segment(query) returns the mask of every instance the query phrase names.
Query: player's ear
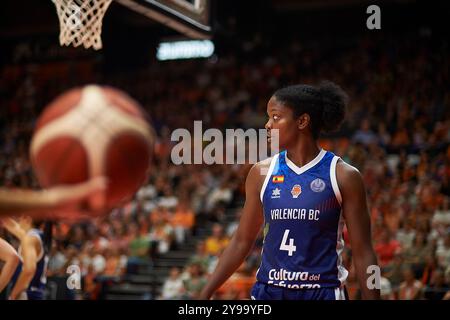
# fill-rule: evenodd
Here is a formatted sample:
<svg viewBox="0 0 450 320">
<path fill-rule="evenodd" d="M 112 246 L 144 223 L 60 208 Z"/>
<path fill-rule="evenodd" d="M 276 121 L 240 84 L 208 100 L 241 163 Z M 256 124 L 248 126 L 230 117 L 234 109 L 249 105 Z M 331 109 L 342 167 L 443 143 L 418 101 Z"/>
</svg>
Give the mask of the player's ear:
<svg viewBox="0 0 450 320">
<path fill-rule="evenodd" d="M 301 115 L 300 115 L 297 120 L 297 126 L 299 130 L 303 130 L 307 127 L 310 122 L 310 118 L 309 114 L 305 113 Z"/>
</svg>

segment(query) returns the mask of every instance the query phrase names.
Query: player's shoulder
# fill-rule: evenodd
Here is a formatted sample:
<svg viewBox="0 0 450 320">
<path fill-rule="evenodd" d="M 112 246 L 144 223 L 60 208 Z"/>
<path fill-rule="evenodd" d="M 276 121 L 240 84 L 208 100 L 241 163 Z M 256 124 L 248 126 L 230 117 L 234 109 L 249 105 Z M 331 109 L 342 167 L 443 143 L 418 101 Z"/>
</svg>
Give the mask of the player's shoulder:
<svg viewBox="0 0 450 320">
<path fill-rule="evenodd" d="M 269 157 L 254 164 L 254 167 L 256 167 L 260 169 L 263 168 L 269 168 L 271 163 L 274 158 L 278 156 L 278 154 L 271 157 Z"/>
<path fill-rule="evenodd" d="M 39 238 L 42 238 L 43 234 L 44 233 L 40 230 L 36 229 L 30 229 L 27 234 L 27 235 Z"/>
<path fill-rule="evenodd" d="M 336 175 L 337 181 L 340 187 L 344 187 L 347 185 L 359 185 L 364 182 L 363 181 L 362 175 L 358 169 L 345 161 L 342 159 L 340 157 L 336 164 Z"/>
<path fill-rule="evenodd" d="M 252 166 L 247 176 L 247 182 L 254 184 L 260 187 L 261 187 L 266 176 L 269 170 L 270 166 L 272 162 L 277 156 L 278 155 L 274 155 L 274 156 L 267 158 L 256 163 Z"/>
<path fill-rule="evenodd" d="M 42 233 L 39 231 L 32 229 L 28 231 L 26 238 L 27 238 L 29 243 L 38 244 L 40 245 L 42 242 Z"/>
<path fill-rule="evenodd" d="M 254 164 L 250 171 L 254 171 L 254 174 L 263 175 L 261 176 L 266 176 L 273 161 L 277 159 L 279 157 L 279 153 L 272 156 L 258 162 Z"/>
<path fill-rule="evenodd" d="M 336 169 L 341 175 L 350 176 L 356 176 L 361 175 L 360 171 L 355 167 L 345 161 L 341 158 L 339 158 L 336 164 Z"/>
</svg>

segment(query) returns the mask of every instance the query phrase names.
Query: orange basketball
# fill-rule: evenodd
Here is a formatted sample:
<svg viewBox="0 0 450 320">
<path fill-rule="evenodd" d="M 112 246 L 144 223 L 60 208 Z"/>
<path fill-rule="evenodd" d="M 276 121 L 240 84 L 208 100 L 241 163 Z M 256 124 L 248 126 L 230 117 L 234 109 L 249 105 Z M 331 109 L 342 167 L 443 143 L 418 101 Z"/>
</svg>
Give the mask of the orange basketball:
<svg viewBox="0 0 450 320">
<path fill-rule="evenodd" d="M 144 114 L 139 104 L 122 91 L 109 87 L 89 85 L 81 88 L 76 88 L 64 93 L 47 106 L 38 120 L 34 134 L 31 142 L 30 155 L 33 168 L 42 187 L 48 187 L 60 184 L 72 184 L 82 182 L 97 176 L 108 176 L 108 186 L 106 200 L 108 207 L 114 207 L 130 199 L 139 188 L 146 181 L 152 154 L 153 135 L 151 127 L 145 119 Z"/>
</svg>

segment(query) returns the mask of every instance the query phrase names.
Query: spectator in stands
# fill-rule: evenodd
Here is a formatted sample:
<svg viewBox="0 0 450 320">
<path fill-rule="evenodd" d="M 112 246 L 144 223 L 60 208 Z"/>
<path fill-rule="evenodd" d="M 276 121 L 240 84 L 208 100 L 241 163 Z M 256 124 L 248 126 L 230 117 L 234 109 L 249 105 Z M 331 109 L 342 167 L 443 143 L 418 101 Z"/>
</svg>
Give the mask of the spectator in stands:
<svg viewBox="0 0 450 320">
<path fill-rule="evenodd" d="M 78 255 L 80 262 L 80 266 L 81 272 L 83 275 L 87 273 L 88 272 L 88 268 L 92 265 L 92 260 L 95 255 L 95 249 L 92 243 L 90 242 L 86 242 L 83 246 L 81 251 Z"/>
<path fill-rule="evenodd" d="M 97 274 L 94 270 L 94 266 L 93 265 L 89 265 L 87 272 L 83 277 L 82 280 L 82 287 L 84 295 L 84 298 L 89 300 L 93 300 L 97 299 L 99 293 L 100 287 L 100 286 L 96 281 Z"/>
<path fill-rule="evenodd" d="M 75 247 L 79 250 L 81 250 L 82 246 L 83 246 L 85 237 L 84 232 L 81 226 L 79 225 L 75 225 L 69 234 L 69 238 L 68 241 L 71 245 Z"/>
<path fill-rule="evenodd" d="M 393 289 L 391 285 L 391 283 L 388 278 L 386 278 L 384 273 L 383 272 L 380 278 L 380 298 L 383 300 L 394 300 L 395 298 Z"/>
<path fill-rule="evenodd" d="M 440 225 L 450 227 L 450 211 L 449 206 L 450 198 L 447 196 L 443 198 L 442 205 L 435 211 L 431 220 L 431 223 L 435 225 Z"/>
<path fill-rule="evenodd" d="M 118 248 L 117 248 L 112 247 L 105 250 L 105 269 L 103 273 L 105 276 L 114 277 L 122 275 L 122 274 L 124 270 L 123 261 L 121 261 L 121 258 L 118 251 Z"/>
<path fill-rule="evenodd" d="M 414 240 L 413 245 L 405 250 L 404 250 L 403 254 L 404 258 L 404 262 L 412 267 L 416 275 L 417 276 L 421 276 L 425 267 L 427 258 L 431 251 L 431 247 L 426 244 L 426 238 L 424 232 L 416 232 Z"/>
<path fill-rule="evenodd" d="M 189 266 L 189 276 L 184 282 L 184 288 L 182 296 L 183 299 L 196 299 L 205 285 L 207 281 L 205 275 L 204 277 L 204 272 L 200 264 L 195 263 Z"/>
<path fill-rule="evenodd" d="M 218 255 L 218 253 L 224 249 L 228 244 L 229 240 L 229 238 L 224 235 L 223 232 L 223 228 L 219 223 L 218 225 L 217 223 L 213 225 L 212 231 L 212 235 L 207 238 L 205 243 L 206 247 L 206 252 L 210 255 Z"/>
<path fill-rule="evenodd" d="M 92 259 L 91 263 L 94 269 L 94 272 L 97 274 L 101 274 L 105 271 L 106 265 L 106 260 L 104 254 L 104 252 L 108 249 L 95 248 L 95 253 Z"/>
<path fill-rule="evenodd" d="M 218 203 L 229 204 L 232 199 L 232 191 L 230 187 L 230 183 L 226 180 L 223 180 L 219 186 L 213 189 L 208 198 L 206 205 L 206 210 L 211 211 Z"/>
<path fill-rule="evenodd" d="M 242 210 L 240 209 L 236 211 L 235 216 L 235 220 L 231 222 L 228 226 L 226 230 L 226 233 L 227 237 L 231 238 L 236 230 L 239 224 L 239 221 L 242 214 Z"/>
<path fill-rule="evenodd" d="M 188 265 L 196 263 L 201 265 L 203 269 L 204 270 L 205 270 L 209 273 L 211 261 L 211 257 L 210 256 L 207 252 L 206 250 L 206 246 L 204 241 L 199 241 L 196 246 L 196 251 L 194 255 L 190 257 L 188 261 Z"/>
<path fill-rule="evenodd" d="M 397 240 L 392 239 L 391 234 L 388 230 L 384 230 L 381 235 L 380 242 L 375 245 L 375 250 L 379 258 L 379 263 L 381 267 L 384 267 L 391 263 L 396 253 L 401 252 L 401 246 Z"/>
<path fill-rule="evenodd" d="M 178 267 L 173 267 L 170 271 L 170 273 L 169 278 L 166 279 L 163 284 L 161 294 L 159 298 L 167 300 L 172 299 L 178 299 L 181 297 L 181 293 L 183 288 L 183 282 L 180 275 L 180 271 Z"/>
<path fill-rule="evenodd" d="M 399 285 L 403 280 L 403 271 L 404 261 L 403 256 L 401 253 L 397 253 L 394 258 L 391 264 L 383 268 L 382 267 L 383 273 L 390 282 L 394 293 L 397 293 Z"/>
<path fill-rule="evenodd" d="M 111 241 L 111 246 L 116 248 L 120 250 L 121 251 L 126 250 L 129 248 L 130 240 L 131 240 L 130 236 L 127 231 L 128 226 L 125 221 L 121 222 L 123 221 L 116 220 L 121 225 L 116 228 L 116 229 L 114 233 L 114 238 L 112 242 Z"/>
<path fill-rule="evenodd" d="M 195 216 L 192 210 L 188 206 L 186 202 L 180 202 L 177 207 L 171 219 L 170 223 L 174 229 L 175 240 L 178 245 L 184 242 L 186 237 L 190 232 L 194 226 L 195 222 Z"/>
<path fill-rule="evenodd" d="M 65 262 L 65 264 L 61 271 L 63 272 L 60 274 L 64 274 L 69 266 L 72 265 L 76 265 L 80 266 L 81 261 L 80 260 L 78 256 L 78 251 L 76 247 L 69 245 L 66 249 L 64 254 L 66 259 Z"/>
<path fill-rule="evenodd" d="M 136 224 L 130 224 L 130 232 L 132 236 L 132 240 L 130 242 L 129 252 L 129 256 L 127 264 L 127 273 L 129 274 L 136 273 L 140 265 L 146 264 L 150 263 L 150 252 L 151 244 L 148 238 L 143 236 L 139 233 L 138 228 Z"/>
<path fill-rule="evenodd" d="M 400 300 L 415 300 L 419 298 L 422 289 L 422 285 L 420 281 L 416 279 L 414 273 L 412 269 L 408 267 L 404 267 L 403 273 L 404 281 L 400 284 L 399 291 L 399 295 L 398 295 Z"/>
<path fill-rule="evenodd" d="M 149 234 L 149 238 L 152 244 L 155 249 L 157 254 L 164 254 L 168 252 L 171 247 L 173 239 L 173 227 L 171 226 L 166 218 L 164 218 L 155 224 L 152 228 Z"/>
<path fill-rule="evenodd" d="M 172 188 L 168 185 L 167 184 L 164 188 L 163 195 L 158 198 L 158 205 L 162 207 L 170 209 L 170 208 L 174 208 L 176 207 L 178 203 L 178 199 L 173 193 L 173 192 Z"/>
<path fill-rule="evenodd" d="M 435 272 L 438 270 L 438 265 L 437 260 L 434 254 L 430 253 L 427 257 L 425 267 L 423 271 L 422 278 L 422 284 L 426 286 L 427 285 L 431 284 L 434 277 Z"/>
<path fill-rule="evenodd" d="M 381 147 L 385 148 L 390 144 L 391 138 L 391 137 L 388 131 L 387 130 L 385 122 L 380 122 L 378 125 L 378 130 L 377 134 L 379 143 L 380 143 Z"/>
<path fill-rule="evenodd" d="M 352 138 L 352 141 L 356 143 L 360 143 L 367 146 L 376 143 L 378 139 L 374 132 L 370 129 L 370 123 L 368 119 L 366 118 L 361 122 L 361 126 L 359 130 L 356 131 Z"/>
<path fill-rule="evenodd" d="M 396 239 L 399 243 L 402 249 L 405 250 L 409 249 L 412 245 L 415 237 L 416 231 L 413 229 L 412 222 L 408 220 L 407 222 L 401 223 L 402 227 L 398 230 L 396 235 Z"/>
<path fill-rule="evenodd" d="M 59 247 L 58 243 L 54 242 L 53 241 L 51 248 L 50 255 L 49 253 L 48 271 L 47 275 L 50 276 L 56 275 L 63 274 L 65 270 L 63 270 L 64 267 L 67 259 L 63 252 L 63 249 Z"/>
<path fill-rule="evenodd" d="M 450 266 L 450 227 L 449 230 L 447 234 L 444 239 L 443 243 L 437 247 L 436 251 L 436 255 L 439 267 L 445 269 Z"/>
<path fill-rule="evenodd" d="M 150 231 L 150 226 L 149 222 L 147 218 L 143 212 L 138 212 L 137 219 L 137 223 L 139 231 L 139 234 L 144 237 L 147 236 Z"/>
<path fill-rule="evenodd" d="M 449 283 L 446 281 L 443 270 L 439 269 L 434 273 L 431 283 L 424 288 L 424 298 L 428 300 L 441 300 L 445 297 L 446 297 L 450 289 Z"/>
</svg>

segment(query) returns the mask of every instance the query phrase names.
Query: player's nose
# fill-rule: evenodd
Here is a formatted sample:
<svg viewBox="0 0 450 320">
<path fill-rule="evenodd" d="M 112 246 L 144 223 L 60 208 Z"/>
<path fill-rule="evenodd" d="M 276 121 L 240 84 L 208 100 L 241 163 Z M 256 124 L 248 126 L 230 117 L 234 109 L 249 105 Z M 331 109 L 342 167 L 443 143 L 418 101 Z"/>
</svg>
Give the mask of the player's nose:
<svg viewBox="0 0 450 320">
<path fill-rule="evenodd" d="M 265 129 L 268 131 L 270 131 L 272 128 L 272 122 L 270 118 L 266 123 L 265 125 Z"/>
</svg>

